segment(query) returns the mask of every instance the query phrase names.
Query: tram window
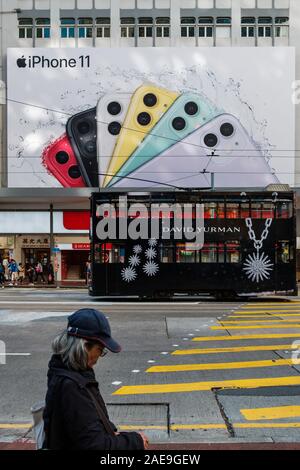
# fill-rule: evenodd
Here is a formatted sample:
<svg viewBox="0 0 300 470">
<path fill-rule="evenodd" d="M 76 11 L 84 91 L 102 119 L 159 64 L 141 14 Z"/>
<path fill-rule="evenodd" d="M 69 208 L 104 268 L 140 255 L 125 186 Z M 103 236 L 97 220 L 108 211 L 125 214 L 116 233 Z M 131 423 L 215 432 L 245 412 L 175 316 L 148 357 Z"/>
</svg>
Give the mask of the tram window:
<svg viewBox="0 0 300 470">
<path fill-rule="evenodd" d="M 218 262 L 220 263 L 224 263 L 225 261 L 225 247 L 224 243 L 219 243 L 218 246 Z"/>
<path fill-rule="evenodd" d="M 239 218 L 239 204 L 237 203 L 227 203 L 226 206 L 226 218 L 231 219 L 235 219 Z"/>
<path fill-rule="evenodd" d="M 218 247 L 217 243 L 208 243 L 204 244 L 202 249 L 201 252 L 201 262 L 204 263 L 217 263 L 217 259 Z"/>
<path fill-rule="evenodd" d="M 204 218 L 207 219 L 215 219 L 217 216 L 217 204 L 213 202 L 209 202 L 204 204 Z"/>
<path fill-rule="evenodd" d="M 262 218 L 262 204 L 260 203 L 252 203 L 251 206 L 251 218 L 258 219 Z"/>
<path fill-rule="evenodd" d="M 249 203 L 241 203 L 240 213 L 240 217 L 243 218 L 249 218 L 250 216 L 250 208 Z"/>
<path fill-rule="evenodd" d="M 240 261 L 240 243 L 237 241 L 229 241 L 227 242 L 226 243 L 226 263 L 239 263 Z"/>
<path fill-rule="evenodd" d="M 174 246 L 167 246 L 161 245 L 160 248 L 160 262 L 163 263 L 173 263 L 174 261 Z"/>
<path fill-rule="evenodd" d="M 291 218 L 293 210 L 292 203 L 288 201 L 277 202 L 276 218 L 280 219 L 284 219 Z"/>
<path fill-rule="evenodd" d="M 115 244 L 107 243 L 105 244 L 96 244 L 94 248 L 94 259 L 95 263 L 102 263 L 100 264 L 107 263 L 125 263 L 125 245 L 121 244 Z"/>
<path fill-rule="evenodd" d="M 274 204 L 272 203 L 263 203 L 262 213 L 262 217 L 263 219 L 272 218 L 273 220 L 274 216 Z"/>
<path fill-rule="evenodd" d="M 206 219 L 225 218 L 225 210 L 224 208 L 225 204 L 223 203 L 217 202 L 219 203 L 212 202 L 208 202 L 204 204 L 204 218 Z"/>
<path fill-rule="evenodd" d="M 176 246 L 176 262 L 179 263 L 194 263 L 199 262 L 200 258 L 199 253 L 201 252 L 198 250 L 196 250 L 189 248 L 189 243 L 177 243 Z"/>
<path fill-rule="evenodd" d="M 280 264 L 283 263 L 287 263 L 291 262 L 294 258 L 294 253 L 293 246 L 287 241 L 278 241 L 275 246 L 276 246 L 276 263 Z"/>
</svg>

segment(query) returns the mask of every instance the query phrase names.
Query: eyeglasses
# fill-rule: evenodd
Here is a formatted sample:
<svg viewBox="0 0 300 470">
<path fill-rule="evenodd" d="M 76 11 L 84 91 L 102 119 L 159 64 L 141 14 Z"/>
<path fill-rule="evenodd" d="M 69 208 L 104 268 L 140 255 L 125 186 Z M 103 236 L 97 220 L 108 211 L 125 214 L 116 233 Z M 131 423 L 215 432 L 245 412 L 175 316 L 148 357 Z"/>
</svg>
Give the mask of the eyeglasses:
<svg viewBox="0 0 300 470">
<path fill-rule="evenodd" d="M 108 352 L 108 349 L 104 348 L 101 352 L 100 357 L 104 357 Z"/>
</svg>

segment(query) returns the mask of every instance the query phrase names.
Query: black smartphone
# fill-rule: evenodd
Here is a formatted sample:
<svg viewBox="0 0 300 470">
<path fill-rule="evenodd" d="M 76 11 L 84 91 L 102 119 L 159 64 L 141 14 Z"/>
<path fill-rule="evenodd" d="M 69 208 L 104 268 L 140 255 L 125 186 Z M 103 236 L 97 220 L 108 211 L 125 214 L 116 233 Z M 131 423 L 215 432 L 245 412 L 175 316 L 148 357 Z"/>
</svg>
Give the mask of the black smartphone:
<svg viewBox="0 0 300 470">
<path fill-rule="evenodd" d="M 84 179 L 87 186 L 92 187 L 99 187 L 98 163 L 97 158 L 97 134 L 96 111 L 96 107 L 77 114 L 69 118 L 67 125 L 67 133 L 74 151 L 77 161 Z"/>
</svg>

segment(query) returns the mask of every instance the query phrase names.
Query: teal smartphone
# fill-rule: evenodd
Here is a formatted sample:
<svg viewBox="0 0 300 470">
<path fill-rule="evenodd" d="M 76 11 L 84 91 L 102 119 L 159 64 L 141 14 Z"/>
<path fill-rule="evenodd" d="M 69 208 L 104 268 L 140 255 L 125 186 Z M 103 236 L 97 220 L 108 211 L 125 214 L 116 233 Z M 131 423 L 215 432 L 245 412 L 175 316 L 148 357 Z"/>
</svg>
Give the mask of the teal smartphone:
<svg viewBox="0 0 300 470">
<path fill-rule="evenodd" d="M 187 92 L 181 95 L 175 100 L 173 104 L 148 134 L 129 158 L 119 170 L 117 175 L 111 181 L 109 186 L 111 186 L 134 171 L 190 134 L 198 128 L 207 123 L 223 112 L 210 102 L 209 100 L 199 93 Z M 128 186 L 130 186 L 130 179 L 128 178 Z"/>
</svg>

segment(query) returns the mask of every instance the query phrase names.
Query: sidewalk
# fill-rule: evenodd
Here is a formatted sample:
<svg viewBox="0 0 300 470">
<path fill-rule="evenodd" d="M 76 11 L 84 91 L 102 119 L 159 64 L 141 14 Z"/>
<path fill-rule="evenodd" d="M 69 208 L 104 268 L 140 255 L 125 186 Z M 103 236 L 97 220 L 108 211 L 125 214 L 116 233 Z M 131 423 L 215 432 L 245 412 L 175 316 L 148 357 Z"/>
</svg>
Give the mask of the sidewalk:
<svg viewBox="0 0 300 470">
<path fill-rule="evenodd" d="M 285 450 L 300 450 L 300 443 L 282 442 L 257 442 L 259 443 L 251 442 L 239 442 L 221 443 L 198 442 L 196 443 L 163 443 L 150 445 L 148 450 L 154 451 L 177 450 L 175 451 L 184 450 L 209 450 L 213 451 L 224 450 Z M 35 442 L 29 439 L 20 439 L 13 442 L 0 442 L 0 451 L 11 450 L 17 450 L 26 451 L 35 450 Z"/>
</svg>

